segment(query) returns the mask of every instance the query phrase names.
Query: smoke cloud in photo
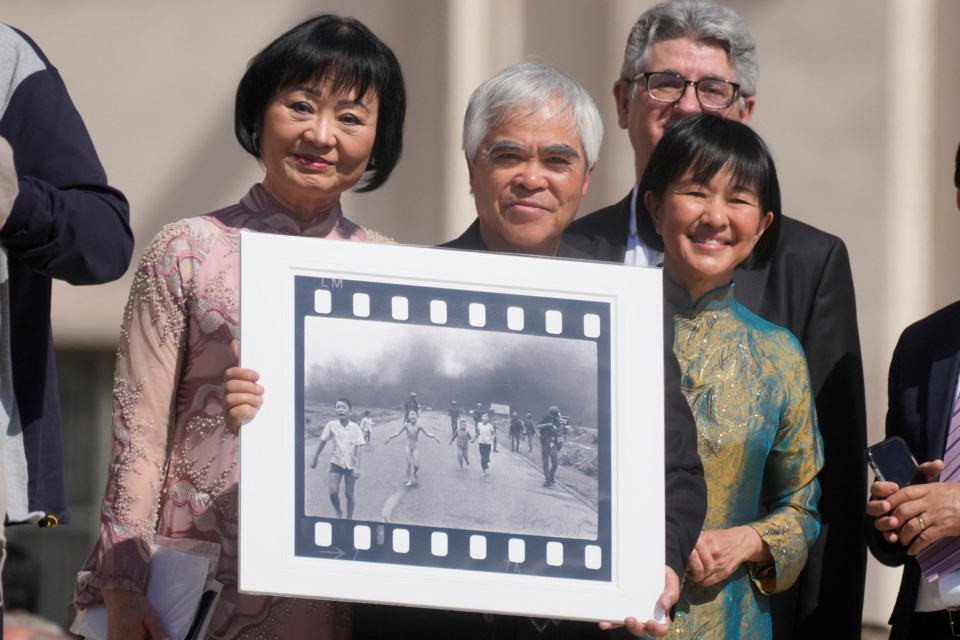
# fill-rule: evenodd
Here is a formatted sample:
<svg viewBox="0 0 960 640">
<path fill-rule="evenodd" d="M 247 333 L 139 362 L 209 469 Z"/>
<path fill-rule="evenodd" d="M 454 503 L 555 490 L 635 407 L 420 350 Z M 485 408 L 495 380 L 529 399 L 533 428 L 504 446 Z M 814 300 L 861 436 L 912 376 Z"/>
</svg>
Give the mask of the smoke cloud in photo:
<svg viewBox="0 0 960 640">
<path fill-rule="evenodd" d="M 461 408 L 472 409 L 478 402 L 487 407 L 490 403 L 505 404 L 522 414 L 529 412 L 539 419 L 551 405 L 556 405 L 575 423 L 595 427 L 597 420 L 597 348 L 593 341 L 528 335 L 518 333 L 310 316 L 305 318 L 304 362 L 305 400 L 329 404 L 337 396 L 347 396 L 355 406 L 393 408 L 401 405 L 416 391 L 420 406 L 446 410 L 454 399 Z"/>
</svg>

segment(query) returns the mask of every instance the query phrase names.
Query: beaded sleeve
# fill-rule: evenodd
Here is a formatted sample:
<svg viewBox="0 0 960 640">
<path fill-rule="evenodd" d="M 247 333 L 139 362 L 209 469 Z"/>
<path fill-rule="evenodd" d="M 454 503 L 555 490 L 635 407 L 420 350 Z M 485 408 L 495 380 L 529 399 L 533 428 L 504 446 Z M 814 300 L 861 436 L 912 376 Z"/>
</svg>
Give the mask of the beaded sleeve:
<svg viewBox="0 0 960 640">
<path fill-rule="evenodd" d="M 782 591 L 794 583 L 806 563 L 808 552 L 819 534 L 819 517 L 817 506 L 820 496 L 820 488 L 816 477 L 823 464 L 822 442 L 817 427 L 806 361 L 801 348 L 794 337 L 783 330 L 766 344 L 781 379 L 780 386 L 784 394 L 779 424 L 764 469 L 763 499 L 770 512 L 750 525 L 768 546 L 774 562 L 751 566 L 751 574 L 758 587 L 766 594 Z"/>
<path fill-rule="evenodd" d="M 136 272 L 125 309 L 114 374 L 111 464 L 101 512 L 99 541 L 87 565 L 78 577 L 78 606 L 100 601 L 99 588 L 113 588 L 144 591 L 150 546 L 154 535 L 174 421 L 176 382 L 179 378 L 185 352 L 187 320 L 187 290 L 190 285 L 191 261 L 180 256 L 189 256 L 199 249 L 191 239 L 184 221 L 166 226 L 146 250 Z"/>
</svg>

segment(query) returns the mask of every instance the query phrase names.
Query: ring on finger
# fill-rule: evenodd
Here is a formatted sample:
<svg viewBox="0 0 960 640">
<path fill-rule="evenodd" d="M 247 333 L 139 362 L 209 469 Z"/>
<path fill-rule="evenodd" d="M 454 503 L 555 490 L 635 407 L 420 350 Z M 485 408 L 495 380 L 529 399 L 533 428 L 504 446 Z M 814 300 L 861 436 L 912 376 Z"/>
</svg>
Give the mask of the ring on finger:
<svg viewBox="0 0 960 640">
<path fill-rule="evenodd" d="M 922 532 L 926 529 L 926 526 L 923 519 L 922 514 L 917 516 L 918 521 Z"/>
</svg>

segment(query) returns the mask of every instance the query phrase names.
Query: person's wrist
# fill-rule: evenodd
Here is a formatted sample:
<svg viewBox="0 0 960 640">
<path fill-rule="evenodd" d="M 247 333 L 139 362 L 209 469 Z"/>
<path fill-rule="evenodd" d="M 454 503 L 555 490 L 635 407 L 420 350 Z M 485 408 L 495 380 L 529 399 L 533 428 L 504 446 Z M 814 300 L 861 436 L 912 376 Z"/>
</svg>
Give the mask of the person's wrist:
<svg viewBox="0 0 960 640">
<path fill-rule="evenodd" d="M 759 533 L 752 527 L 748 525 L 742 525 L 742 533 L 744 546 L 743 546 L 745 554 L 743 560 L 746 562 L 757 562 L 763 557 L 764 543 Z"/>
</svg>

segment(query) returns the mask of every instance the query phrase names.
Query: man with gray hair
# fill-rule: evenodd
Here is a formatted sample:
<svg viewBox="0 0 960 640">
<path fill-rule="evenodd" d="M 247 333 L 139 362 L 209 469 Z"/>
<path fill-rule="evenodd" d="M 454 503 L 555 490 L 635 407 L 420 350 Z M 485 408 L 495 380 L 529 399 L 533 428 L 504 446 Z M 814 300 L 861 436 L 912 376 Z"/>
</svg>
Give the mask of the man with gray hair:
<svg viewBox="0 0 960 640">
<path fill-rule="evenodd" d="M 586 194 L 599 153 L 603 130 L 601 118 L 594 102 L 587 92 L 570 77 L 544 65 L 527 63 L 506 68 L 479 86 L 471 95 L 464 119 L 463 145 L 478 218 L 460 237 L 442 246 L 452 248 L 550 256 L 587 257 L 581 254 L 574 256 L 561 242 L 562 232 L 574 218 L 582 197 Z"/>
<path fill-rule="evenodd" d="M 562 242 L 562 232 L 575 215 L 581 198 L 587 191 L 602 139 L 602 122 L 591 96 L 573 79 L 550 67 L 529 63 L 508 67 L 480 85 L 471 96 L 464 120 L 463 145 L 478 218 L 459 238 L 440 246 L 464 250 L 507 252 L 553 257 L 588 258 Z M 672 351 L 673 321 L 664 322 L 666 549 L 665 589 L 658 602 L 667 611 L 676 603 L 680 580 L 706 514 L 706 488 L 696 447 L 695 422 L 680 390 L 680 368 Z M 365 611 L 365 605 L 357 605 L 354 626 L 355 637 L 431 638 L 576 639 L 612 637 L 595 623 L 567 622 L 444 611 L 428 611 L 394 607 Z M 628 618 L 625 622 L 629 633 L 663 636 L 669 625 Z"/>
<path fill-rule="evenodd" d="M 827 463 L 818 477 L 824 493 L 819 507 L 823 522 L 820 539 L 810 554 L 807 567 L 792 590 L 773 598 L 774 638 L 806 637 L 827 627 L 840 637 L 859 638 L 865 573 L 865 544 L 860 522 L 864 490 L 866 425 L 863 377 L 852 277 L 847 251 L 841 239 L 784 216 L 777 251 L 767 267 L 753 271 L 736 269 L 737 300 L 767 320 L 790 330 L 801 341 L 807 356 Z M 748 123 L 755 107 L 758 67 L 754 42 L 743 20 L 733 11 L 710 0 L 677 0 L 658 4 L 641 15 L 628 37 L 621 73 L 613 87 L 619 126 L 627 131 L 635 154 L 636 183 L 644 173 L 652 150 L 670 124 L 696 113 L 709 112 Z M 577 220 L 568 229 L 564 242 L 598 259 L 651 267 L 662 262 L 662 245 L 635 186 L 622 201 Z"/>
</svg>

